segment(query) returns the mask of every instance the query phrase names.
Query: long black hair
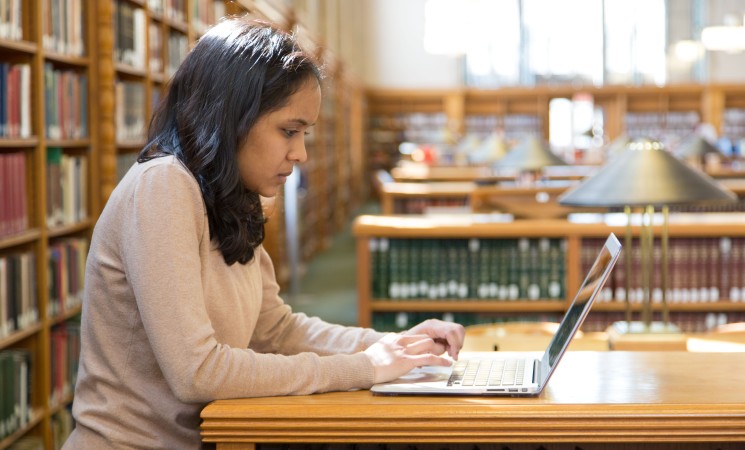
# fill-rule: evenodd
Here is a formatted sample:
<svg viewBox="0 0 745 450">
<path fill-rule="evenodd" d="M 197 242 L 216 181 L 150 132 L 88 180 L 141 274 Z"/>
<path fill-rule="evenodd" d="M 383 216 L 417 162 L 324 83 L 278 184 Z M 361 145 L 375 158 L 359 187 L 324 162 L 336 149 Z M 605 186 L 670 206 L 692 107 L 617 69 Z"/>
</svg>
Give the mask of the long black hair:
<svg viewBox="0 0 745 450">
<path fill-rule="evenodd" d="M 228 265 L 238 262 L 244 264 L 252 260 L 256 249 L 264 239 L 265 218 L 258 193 L 249 191 L 241 182 L 236 159 L 238 150 L 251 129 L 259 118 L 286 105 L 290 96 L 299 90 L 307 80 L 314 78 L 320 82 L 322 76 L 319 67 L 308 54 L 302 51 L 293 36 L 270 24 L 241 17 L 234 17 L 221 21 L 202 36 L 174 74 L 166 95 L 150 121 L 147 144 L 138 156 L 138 163 L 162 156 L 173 155 L 196 177 L 205 202 L 211 234 Z"/>
</svg>

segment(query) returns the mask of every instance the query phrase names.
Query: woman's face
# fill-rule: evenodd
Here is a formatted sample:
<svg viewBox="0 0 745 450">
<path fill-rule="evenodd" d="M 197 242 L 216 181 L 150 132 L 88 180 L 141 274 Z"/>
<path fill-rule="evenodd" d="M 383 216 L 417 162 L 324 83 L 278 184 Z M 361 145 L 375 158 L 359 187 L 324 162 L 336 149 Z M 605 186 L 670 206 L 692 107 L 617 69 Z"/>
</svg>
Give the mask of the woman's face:
<svg viewBox="0 0 745 450">
<path fill-rule="evenodd" d="M 243 144 L 239 149 L 237 157 L 239 172 L 244 185 L 251 191 L 265 197 L 274 197 L 293 170 L 294 165 L 306 161 L 305 136 L 309 128 L 315 125 L 321 105 L 321 93 L 319 83 L 314 79 L 309 79 L 298 91 L 290 96 L 286 106 L 262 116 L 250 130 Z"/>
</svg>

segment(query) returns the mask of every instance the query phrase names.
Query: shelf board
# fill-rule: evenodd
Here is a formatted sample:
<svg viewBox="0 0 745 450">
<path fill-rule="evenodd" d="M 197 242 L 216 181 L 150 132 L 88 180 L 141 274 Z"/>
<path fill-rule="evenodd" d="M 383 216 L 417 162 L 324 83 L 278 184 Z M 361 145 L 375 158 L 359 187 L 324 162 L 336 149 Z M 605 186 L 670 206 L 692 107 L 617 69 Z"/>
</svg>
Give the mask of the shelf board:
<svg viewBox="0 0 745 450">
<path fill-rule="evenodd" d="M 507 313 L 518 312 L 564 312 L 568 306 L 565 301 L 540 300 L 536 301 L 522 300 L 517 301 L 503 300 L 458 300 L 450 299 L 436 300 L 423 299 L 419 300 L 373 300 L 369 306 L 372 312 L 503 312 Z M 745 311 L 745 302 L 717 301 L 719 302 L 670 303 L 670 311 L 677 312 L 720 312 Z M 625 304 L 621 302 L 611 302 L 593 304 L 593 310 L 599 312 L 625 312 Z M 632 304 L 632 312 L 641 312 L 641 304 Z M 663 307 L 659 304 L 653 304 L 653 311 L 661 311 Z"/>
<path fill-rule="evenodd" d="M 90 64 L 90 58 L 87 56 L 78 56 L 65 54 L 47 50 L 44 55 L 45 59 L 52 62 L 60 63 L 70 65 L 79 66 L 82 68 L 87 68 Z"/>
<path fill-rule="evenodd" d="M 46 144 L 48 148 L 53 147 L 59 147 L 71 149 L 76 148 L 80 149 L 82 148 L 86 148 L 91 146 L 91 141 L 88 137 L 83 139 L 63 139 L 47 140 Z"/>
<path fill-rule="evenodd" d="M 49 238 L 54 238 L 76 233 L 78 232 L 87 230 L 91 225 L 91 219 L 87 219 L 73 224 L 68 224 L 58 225 L 50 228 L 49 233 Z"/>
<path fill-rule="evenodd" d="M 0 237 L 0 249 L 3 249 L 17 246 L 29 243 L 39 239 L 41 235 L 40 229 L 36 228 L 31 228 L 16 234 Z"/>
<path fill-rule="evenodd" d="M 33 408 L 32 416 L 30 420 L 22 427 L 17 430 L 12 434 L 6 437 L 0 441 L 0 449 L 4 449 L 8 447 L 13 443 L 23 436 L 36 426 L 41 422 L 44 416 L 42 408 Z"/>
<path fill-rule="evenodd" d="M 78 315 L 82 312 L 82 305 L 76 305 L 72 307 L 68 307 L 65 311 L 50 318 L 49 321 L 52 326 L 57 325 L 66 321 Z"/>
<path fill-rule="evenodd" d="M 117 149 L 124 152 L 128 152 L 135 149 L 139 150 L 143 148 L 146 143 L 145 137 L 141 139 L 132 140 L 126 141 L 120 141 L 116 143 Z"/>
<path fill-rule="evenodd" d="M 669 310 L 676 312 L 720 312 L 745 311 L 745 302 L 732 302 L 728 300 L 721 300 L 713 302 L 694 302 L 682 303 L 668 302 Z M 605 302 L 595 303 L 592 308 L 596 311 L 609 312 L 622 312 L 626 310 L 625 304 L 621 301 L 615 301 L 611 302 Z M 642 310 L 642 305 L 638 303 L 633 303 L 631 308 L 633 312 L 638 312 Z M 653 303 L 652 308 L 654 312 L 662 311 L 662 305 L 659 303 Z"/>
<path fill-rule="evenodd" d="M 0 39 L 0 48 L 26 53 L 30 55 L 36 54 L 38 47 L 36 43 L 28 41 L 18 40 L 4 39 Z"/>
<path fill-rule="evenodd" d="M 17 331 L 3 338 L 0 338 L 0 349 L 5 349 L 12 345 L 25 339 L 30 336 L 34 335 L 40 331 L 42 326 L 40 322 L 32 325 L 28 326 L 22 330 Z"/>
<path fill-rule="evenodd" d="M 423 299 L 419 300 L 373 300 L 370 304 L 371 311 L 376 312 L 435 312 L 439 311 L 448 312 L 562 312 L 566 310 L 567 304 L 564 300 L 538 300 L 534 301 L 526 300 L 515 301 L 507 300 L 468 300 L 448 299 L 436 300 Z"/>
<path fill-rule="evenodd" d="M 116 70 L 118 74 L 122 74 L 127 75 L 138 77 L 145 78 L 147 74 L 145 69 L 140 68 L 129 65 L 122 63 L 117 62 L 115 65 Z"/>
<path fill-rule="evenodd" d="M 39 141 L 37 137 L 31 137 L 27 138 L 0 138 L 0 148 L 30 148 L 34 147 L 38 145 Z"/>
</svg>

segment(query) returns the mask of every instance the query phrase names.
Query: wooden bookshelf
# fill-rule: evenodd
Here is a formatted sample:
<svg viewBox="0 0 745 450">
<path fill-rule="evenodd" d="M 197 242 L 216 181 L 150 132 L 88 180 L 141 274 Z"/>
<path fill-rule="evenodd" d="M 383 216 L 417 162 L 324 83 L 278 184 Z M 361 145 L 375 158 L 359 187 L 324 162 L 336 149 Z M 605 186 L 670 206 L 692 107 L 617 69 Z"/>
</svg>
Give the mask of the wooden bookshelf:
<svg viewBox="0 0 745 450">
<path fill-rule="evenodd" d="M 412 182 L 390 182 L 382 185 L 380 191 L 381 207 L 383 214 L 404 214 L 423 213 L 425 209 L 430 207 L 459 206 L 464 207 L 469 206 L 469 198 L 477 188 L 476 184 L 472 182 L 430 182 L 426 183 Z"/>
<path fill-rule="evenodd" d="M 20 82 L 3 78 L 3 97 L 13 95 L 20 109 L 11 113 L 6 102 L 2 116 L 16 122 L 15 129 L 0 136 L 0 159 L 19 154 L 21 166 L 4 165 L 0 183 L 18 182 L 21 190 L 2 197 L 4 215 L 13 209 L 21 214 L 20 226 L 0 227 L 1 284 L 5 290 L 12 284 L 9 265 L 19 255 L 31 264 L 19 273 L 25 290 L 9 290 L 0 295 L 0 308 L 6 309 L 9 303 L 17 303 L 21 308 L 13 313 L 16 322 L 12 328 L 5 326 L 0 337 L 0 353 L 20 349 L 29 357 L 28 374 L 29 410 L 0 436 L 0 450 L 22 440 L 35 439 L 47 449 L 66 439 L 59 432 L 69 420 L 70 394 L 74 376 L 52 376 L 62 367 L 61 356 L 65 365 L 76 356 L 67 351 L 74 346 L 75 323 L 80 311 L 79 303 L 82 292 L 80 265 L 72 266 L 73 258 L 81 264 L 100 205 L 98 191 L 99 138 L 98 107 L 94 93 L 98 91 L 97 40 L 95 36 L 97 16 L 96 2 L 73 1 L 22 0 L 6 3 L 18 13 L 18 22 L 3 23 L 4 32 L 0 39 L 0 64 L 26 66 Z M 75 284 L 64 288 L 56 283 L 55 277 L 67 275 L 75 278 Z M 13 382 L 5 378 L 2 402 L 6 402 L 17 393 L 7 391 L 7 387 L 13 388 Z M 60 250 L 69 261 L 56 263 Z M 67 245 L 74 242 L 83 244 L 76 251 Z M 60 381 L 64 383 L 64 392 L 56 392 Z"/>
<path fill-rule="evenodd" d="M 514 143 L 528 133 L 548 138 L 549 125 L 549 104 L 553 99 L 562 98 L 570 99 L 579 93 L 592 96 L 595 106 L 603 111 L 605 136 L 611 141 L 623 135 L 658 139 L 670 147 L 689 135 L 699 123 L 710 123 L 720 135 L 728 138 L 736 144 L 745 137 L 745 87 L 741 85 L 723 84 L 682 84 L 662 86 L 558 86 L 512 87 L 497 89 L 406 90 L 374 89 L 367 90 L 371 158 L 383 159 L 389 171 L 400 158 L 398 147 L 401 142 L 408 141 L 420 144 L 452 144 L 466 133 L 484 134 L 495 131 L 501 132 L 505 141 Z"/>
<path fill-rule="evenodd" d="M 154 110 L 164 93 L 168 81 L 190 47 L 204 30 L 226 12 L 226 4 L 221 0 L 208 2 L 200 1 L 167 2 L 162 0 L 116 0 L 100 6 L 96 28 L 99 38 L 98 66 L 100 73 L 99 107 L 101 112 L 102 154 L 100 196 L 104 204 L 115 187 L 145 143 L 147 125 Z"/>
<path fill-rule="evenodd" d="M 513 318 L 540 317 L 553 314 L 559 318 L 571 302 L 585 274 L 588 254 L 593 257 L 602 240 L 612 231 L 622 240 L 626 227 L 597 223 L 575 223 L 564 220 L 520 220 L 503 222 L 486 215 L 469 215 L 458 217 L 390 216 L 359 216 L 352 229 L 357 241 L 358 322 L 362 326 L 374 325 L 375 315 L 383 313 L 424 313 L 428 315 L 449 315 L 459 321 L 459 314 L 470 313 L 498 316 L 497 321 Z M 559 242 L 563 251 L 560 261 L 562 277 L 561 296 L 548 298 L 542 294 L 531 299 L 521 294 L 512 298 L 500 298 L 496 295 L 475 296 L 471 278 L 455 281 L 466 284 L 470 291 L 464 296 L 449 292 L 432 297 L 425 291 L 415 295 L 399 295 L 395 298 L 388 294 L 394 272 L 409 273 L 412 264 L 424 267 L 417 273 L 431 284 L 438 276 L 426 268 L 437 266 L 448 274 L 447 283 L 453 278 L 453 271 L 466 276 L 479 271 L 481 247 L 469 256 L 470 240 L 493 241 L 517 245 L 517 241 L 524 240 L 534 244 L 546 239 Z M 715 262 L 709 254 L 719 245 L 721 237 L 728 237 L 736 248 L 731 261 L 737 261 L 739 270 L 730 267 L 728 283 L 745 284 L 745 280 L 735 278 L 742 268 L 745 244 L 742 214 L 731 214 L 714 220 L 673 221 L 670 225 L 671 259 L 671 289 L 680 282 L 689 283 L 688 279 L 699 280 L 702 285 L 685 285 L 685 289 L 699 289 L 711 281 L 702 281 L 708 265 L 701 260 Z M 730 314 L 732 318 L 745 319 L 745 298 L 729 298 L 730 291 L 719 293 L 718 298 L 702 300 L 669 300 L 672 317 L 695 318 L 710 313 Z M 625 305 L 617 294 L 623 280 L 612 277 L 606 287 L 608 291 L 592 310 L 607 315 L 609 321 L 622 320 Z M 386 283 L 380 288 L 377 278 L 384 257 L 392 258 L 393 240 L 409 242 L 420 241 L 418 251 L 429 251 L 433 244 L 442 246 L 428 256 L 396 256 L 398 265 L 392 269 L 393 259 L 387 259 Z M 490 270 L 499 270 L 500 264 L 517 265 L 522 257 L 520 253 L 514 253 L 507 259 L 490 259 Z M 463 254 L 443 253 L 443 248 L 458 240 Z M 382 238 L 390 241 L 386 256 L 379 252 Z M 542 267 L 542 259 L 531 259 L 529 267 Z M 486 272 L 487 280 L 497 279 L 498 273 Z M 621 276 L 624 268 L 617 267 L 612 276 Z M 638 312 L 641 307 L 636 299 L 632 308 Z M 689 267 L 673 266 L 680 263 L 684 258 Z M 682 256 L 672 249 L 682 249 L 687 252 Z M 660 312 L 660 304 L 654 303 L 654 309 Z M 659 235 L 661 227 L 655 226 L 655 233 Z M 638 227 L 633 228 L 634 237 L 638 235 Z M 454 266 L 448 266 L 450 260 L 457 260 Z M 631 251 L 636 252 L 636 239 Z M 402 282 L 422 281 L 402 279 Z M 606 325 L 596 326 L 603 330 Z"/>
<path fill-rule="evenodd" d="M 6 422 L 0 416 L 0 450 L 30 438 L 37 439 L 43 448 L 54 448 L 64 440 L 72 424 L 69 414 L 74 378 L 58 376 L 55 362 L 60 342 L 68 341 L 69 368 L 74 375 L 76 325 L 80 312 L 82 281 L 69 275 L 68 285 L 76 290 L 59 299 L 57 275 L 65 257 L 78 268 L 83 267 L 85 254 L 96 220 L 117 183 L 145 143 L 145 128 L 177 65 L 208 26 L 227 14 L 244 14 L 278 23 L 281 27 L 293 31 L 328 70 L 316 149 L 321 153 L 310 152 L 311 183 L 303 187 L 318 195 L 301 208 L 302 244 L 321 249 L 367 193 L 357 179 L 364 177 L 363 130 L 364 90 L 333 55 L 286 4 L 261 0 L 224 1 L 220 0 L 118 0 L 94 2 L 83 0 L 8 0 L 2 3 L 13 11 L 13 22 L 0 22 L 0 56 L 3 106 L 13 104 L 14 110 L 2 108 L 0 136 L 0 270 L 1 288 L 7 290 L 9 267 L 19 274 L 18 290 L 0 295 L 0 361 L 4 375 L 29 370 L 30 404 L 22 403 L 30 412 Z M 288 264 L 283 197 L 267 203 L 270 218 L 265 245 L 274 259 L 280 281 L 287 280 Z M 0 415 L 5 413 L 8 399 L 16 396 L 15 385 L 4 378 L 0 391 Z M 6 308 L 23 294 L 24 304 L 19 301 L 18 324 L 10 328 Z M 316 201 L 324 202 L 323 214 L 313 223 L 309 219 Z M 60 206 L 57 202 L 61 190 L 77 193 Z M 5 355 L 16 349 L 20 350 L 6 366 Z"/>
</svg>

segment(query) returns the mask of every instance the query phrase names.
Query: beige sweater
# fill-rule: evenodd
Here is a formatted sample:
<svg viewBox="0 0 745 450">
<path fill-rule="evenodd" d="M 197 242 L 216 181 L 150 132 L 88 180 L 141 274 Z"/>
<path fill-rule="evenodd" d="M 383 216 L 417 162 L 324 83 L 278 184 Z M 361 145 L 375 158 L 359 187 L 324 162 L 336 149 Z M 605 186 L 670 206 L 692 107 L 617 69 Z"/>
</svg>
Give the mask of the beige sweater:
<svg viewBox="0 0 745 450">
<path fill-rule="evenodd" d="M 210 239 L 207 217 L 200 190 L 193 176 L 173 157 L 162 157 L 133 167 L 113 193 L 95 227 L 87 266 L 82 318 L 82 351 L 73 407 L 77 427 L 66 443 L 64 449 L 156 448 L 185 449 L 200 447 L 199 412 L 210 401 L 223 398 L 303 394 L 371 387 L 374 367 L 361 351 L 383 336 L 373 330 L 336 326 L 292 311 L 279 296 L 273 266 L 268 254 L 261 247 L 250 264 L 228 266 Z"/>
</svg>

